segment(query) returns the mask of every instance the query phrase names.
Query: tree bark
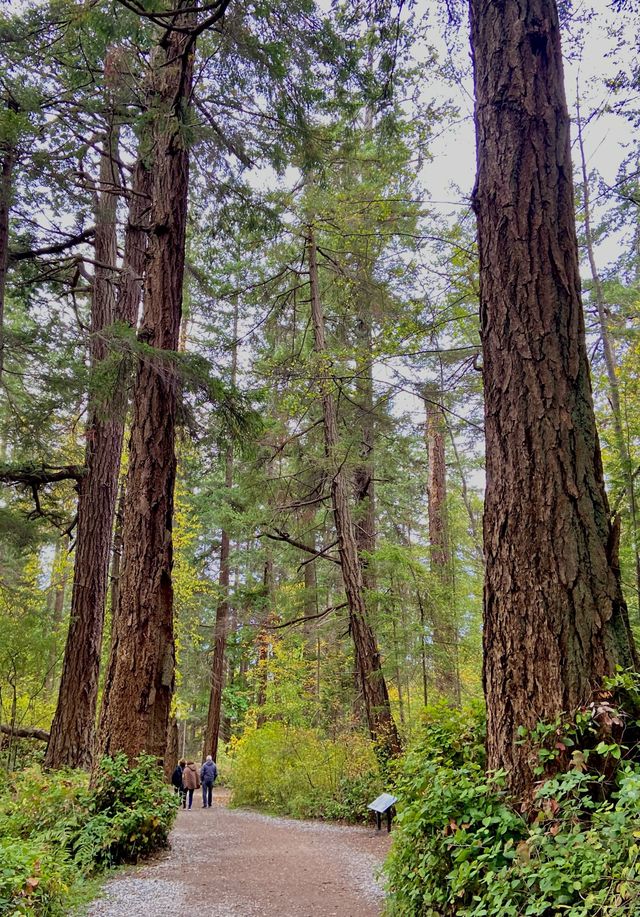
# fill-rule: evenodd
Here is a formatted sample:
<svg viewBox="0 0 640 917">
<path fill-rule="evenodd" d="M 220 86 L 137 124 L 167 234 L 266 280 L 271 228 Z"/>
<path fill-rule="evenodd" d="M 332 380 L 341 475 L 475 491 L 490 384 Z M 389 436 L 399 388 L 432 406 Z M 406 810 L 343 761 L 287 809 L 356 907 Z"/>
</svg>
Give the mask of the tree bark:
<svg viewBox="0 0 640 917">
<path fill-rule="evenodd" d="M 484 525 L 486 568 L 484 604 L 484 677 L 488 716 L 488 768 L 505 768 L 511 790 L 526 793 L 533 784 L 531 749 L 517 737 L 518 726 L 551 719 L 588 701 L 594 687 L 618 665 L 633 666 L 635 654 L 620 584 L 615 527 L 611 526 L 595 424 L 581 304 L 568 117 L 564 88 L 557 7 L 554 0 L 470 0 L 471 36 L 476 95 L 477 177 L 473 200 L 478 222 L 480 265 L 480 310 L 485 402 L 487 480 Z"/>
<path fill-rule="evenodd" d="M 228 618 L 229 613 L 230 559 L 230 537 L 228 531 L 223 528 L 221 536 L 219 579 L 221 598 L 216 610 L 209 705 L 203 752 L 203 758 L 210 754 L 216 760 L 218 748 L 221 719 L 222 695 L 224 684 L 224 668 Z M 236 300 L 234 304 L 231 374 L 231 384 L 235 386 L 237 378 L 237 367 L 238 347 L 237 343 L 238 325 L 238 305 Z M 229 494 L 233 486 L 233 444 L 228 444 L 225 460 L 225 488 Z"/>
<path fill-rule="evenodd" d="M 397 756 L 401 751 L 401 744 L 391 712 L 388 692 L 375 636 L 368 617 L 364 594 L 365 589 L 349 498 L 349 488 L 338 452 L 339 446 L 337 418 L 326 348 L 323 310 L 320 298 L 316 243 L 313 230 L 309 228 L 307 248 L 312 320 L 315 350 L 318 362 L 318 384 L 321 391 L 326 455 L 330 464 L 332 502 L 344 585 L 349 608 L 350 631 L 354 642 L 357 670 L 362 691 L 370 734 L 382 757 Z"/>
<path fill-rule="evenodd" d="M 163 757 L 166 747 L 169 715 L 174 683 L 175 650 L 173 628 L 172 544 L 173 500 L 176 467 L 175 440 L 178 382 L 171 354 L 177 350 L 180 330 L 188 191 L 189 153 L 184 136 L 189 113 L 193 73 L 193 44 L 189 32 L 193 13 L 185 13 L 171 21 L 178 28 L 168 28 L 155 57 L 150 109 L 156 111 L 152 128 L 153 180 L 149 243 L 144 288 L 144 309 L 140 340 L 156 350 L 140 361 L 135 381 L 125 505 L 119 599 L 113 621 L 114 633 L 106 676 L 97 747 L 101 755 L 123 751 L 132 758 L 143 752 Z M 189 0 L 179 0 L 174 9 L 179 12 Z"/>
<path fill-rule="evenodd" d="M 85 463 L 86 473 L 79 481 L 77 532 L 70 620 L 57 705 L 44 763 L 48 767 L 90 767 L 92 762 L 99 673 L 112 530 L 122 443 L 124 419 L 118 412 L 117 395 L 91 394 L 86 437 Z M 107 76 L 111 69 L 108 53 L 104 67 L 108 94 L 106 130 L 102 146 L 95 216 L 95 271 L 92 290 L 90 356 L 94 376 L 109 355 L 104 333 L 116 320 L 117 210 L 119 175 L 117 166 L 119 130 L 118 114 Z"/>
<path fill-rule="evenodd" d="M 436 690 L 455 704 L 460 704 L 460 688 L 457 655 L 458 633 L 454 618 L 454 591 L 453 560 L 448 527 L 445 441 L 446 421 L 441 401 L 442 393 L 436 385 L 425 386 L 424 395 L 426 414 L 425 436 L 428 456 L 428 471 L 427 492 L 430 551 L 430 566 L 439 586 L 439 594 L 433 604 L 434 679 Z"/>
<path fill-rule="evenodd" d="M 9 218 L 13 181 L 13 174 L 16 158 L 16 151 L 13 143 L 9 142 L 2 146 L 2 156 L 0 162 L 0 383 L 2 379 L 4 366 L 4 313 L 6 278 L 9 260 Z"/>
</svg>

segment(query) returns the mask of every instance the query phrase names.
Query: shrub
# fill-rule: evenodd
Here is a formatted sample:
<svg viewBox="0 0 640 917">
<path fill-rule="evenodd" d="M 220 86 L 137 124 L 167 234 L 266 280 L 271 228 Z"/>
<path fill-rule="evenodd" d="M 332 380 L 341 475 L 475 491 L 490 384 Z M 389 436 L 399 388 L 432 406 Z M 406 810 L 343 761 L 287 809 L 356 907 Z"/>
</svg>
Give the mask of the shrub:
<svg viewBox="0 0 640 917">
<path fill-rule="evenodd" d="M 0 837 L 0 914 L 16 917 L 16 915 L 46 915 L 52 917 L 65 914 L 69 889 L 75 880 L 76 870 L 65 849 L 55 851 L 35 840 L 22 840 L 12 837 Z"/>
<path fill-rule="evenodd" d="M 0 914 L 54 917 L 65 914 L 87 878 L 114 864 L 133 861 L 165 844 L 177 810 L 177 799 L 164 782 L 162 772 L 153 758 L 142 757 L 132 766 L 128 766 L 125 755 L 101 762 L 94 789 L 88 789 L 88 774 L 70 771 L 44 772 L 35 767 L 9 775 L 0 788 Z"/>
<path fill-rule="evenodd" d="M 486 776 L 477 742 L 460 742 L 470 721 L 465 714 L 454 714 L 442 724 L 427 723 L 423 734 L 408 758 L 397 782 L 401 805 L 393 846 L 386 867 L 390 896 L 388 912 L 405 917 L 530 917 L 605 917 L 640 914 L 640 766 L 624 761 L 624 746 L 603 737 L 601 717 L 618 726 L 623 720 L 606 701 L 579 712 L 573 723 L 557 723 L 536 727 L 539 748 L 552 754 L 540 757 L 541 782 L 532 806 L 522 815 L 505 793 L 503 775 Z M 548 777 L 551 762 L 557 766 L 556 753 L 571 760 L 567 770 Z M 456 719 L 462 731 L 457 738 L 450 733 Z M 438 747 L 438 742 L 452 738 L 454 743 Z"/>
<path fill-rule="evenodd" d="M 113 758 L 103 759 L 93 787 L 91 806 L 91 816 L 78 836 L 74 846 L 77 859 L 86 870 L 132 862 L 165 846 L 178 809 L 178 798 L 164 780 L 164 775 L 155 758 L 141 755 L 133 768 L 128 766 L 126 755 L 121 754 Z"/>
<path fill-rule="evenodd" d="M 351 821 L 359 821 L 367 817 L 366 804 L 382 791 L 382 782 L 370 742 L 359 734 L 347 734 L 330 741 L 318 730 L 290 727 L 280 723 L 269 723 L 261 728 L 247 731 L 231 750 L 231 768 L 232 804 L 255 806 L 277 813 L 299 817 L 335 818 Z"/>
</svg>

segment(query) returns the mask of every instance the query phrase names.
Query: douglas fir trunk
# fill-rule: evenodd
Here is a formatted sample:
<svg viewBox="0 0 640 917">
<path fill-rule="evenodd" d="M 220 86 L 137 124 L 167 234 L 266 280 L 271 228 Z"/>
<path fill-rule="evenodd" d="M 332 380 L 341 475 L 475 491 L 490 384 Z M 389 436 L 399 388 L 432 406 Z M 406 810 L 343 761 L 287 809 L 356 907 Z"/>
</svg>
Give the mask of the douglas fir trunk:
<svg viewBox="0 0 640 917">
<path fill-rule="evenodd" d="M 350 502 L 349 486 L 337 452 L 339 443 L 336 409 L 327 362 L 323 311 L 320 299 L 316 244 L 311 231 L 308 241 L 308 254 L 312 321 L 316 354 L 319 362 L 326 454 L 330 464 L 332 502 L 340 555 L 342 574 L 349 610 L 350 629 L 355 648 L 356 662 L 370 733 L 383 755 L 394 756 L 401 752 L 401 744 L 391 712 L 387 686 L 382 669 L 380 655 L 373 630 L 369 621 L 364 595 L 365 590 Z"/>
<path fill-rule="evenodd" d="M 117 410 L 112 393 L 91 394 L 86 432 L 85 474 L 79 481 L 77 532 L 70 620 L 57 705 L 44 764 L 49 767 L 90 767 L 92 761 L 100 659 L 112 532 L 123 431 L 124 419 Z M 95 220 L 95 268 L 92 292 L 90 354 L 94 378 L 110 354 L 104 335 L 116 319 L 117 239 L 116 215 L 119 192 L 118 147 L 119 125 L 109 77 L 112 61 L 108 53 L 105 63 L 106 92 L 111 96 L 102 150 Z"/>
<path fill-rule="evenodd" d="M 555 0 L 471 0 L 471 33 L 476 93 L 477 179 L 474 200 L 479 232 L 481 323 L 484 371 L 487 475 L 484 533 L 486 564 L 484 636 L 489 768 L 506 768 L 512 791 L 526 791 L 532 784 L 530 748 L 518 743 L 517 729 L 585 704 L 602 677 L 613 672 L 616 665 L 631 666 L 635 656 L 620 585 L 616 532 L 610 521 L 593 410 L 580 292 L 568 116 L 564 90 L 558 18 Z"/>
<path fill-rule="evenodd" d="M 123 542 L 118 608 L 114 609 L 112 646 L 106 677 L 97 748 L 102 755 L 125 751 L 131 758 L 142 752 L 164 756 L 174 676 L 172 549 L 173 498 L 176 466 L 175 439 L 178 382 L 171 355 L 178 349 L 182 303 L 188 187 L 189 155 L 185 135 L 193 75 L 193 44 L 189 35 L 190 14 L 175 18 L 175 28 L 168 28 L 155 60 L 152 107 L 156 111 L 153 126 L 153 183 L 149 242 L 144 290 L 144 309 L 139 341 L 155 350 L 141 356 L 134 389 L 129 462 L 124 513 Z"/>
</svg>

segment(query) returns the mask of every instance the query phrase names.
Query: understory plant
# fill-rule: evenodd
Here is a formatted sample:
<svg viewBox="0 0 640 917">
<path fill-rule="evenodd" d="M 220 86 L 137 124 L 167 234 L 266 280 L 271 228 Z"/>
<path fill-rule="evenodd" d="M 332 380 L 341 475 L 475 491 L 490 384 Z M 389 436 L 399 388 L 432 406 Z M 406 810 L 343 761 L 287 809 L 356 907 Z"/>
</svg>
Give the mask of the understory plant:
<svg viewBox="0 0 640 917">
<path fill-rule="evenodd" d="M 56 917 L 67 913 L 74 902 L 82 899 L 85 882 L 111 866 L 136 860 L 165 845 L 177 810 L 175 797 L 164 781 L 162 772 L 154 758 L 142 756 L 130 767 L 124 755 L 102 760 L 91 789 L 88 775 L 80 771 L 43 772 L 39 767 L 32 767 L 9 775 L 0 788 L 0 915 L 43 917 Z"/>
<path fill-rule="evenodd" d="M 290 726 L 275 722 L 246 732 L 231 748 L 231 768 L 232 804 L 255 806 L 274 813 L 303 818 L 311 817 L 356 822 L 366 820 L 370 815 L 366 807 L 382 790 L 382 780 L 370 742 L 360 733 L 345 734 L 330 740 L 318 730 Z"/>
<path fill-rule="evenodd" d="M 614 696 L 629 696 L 637 688 L 637 676 L 622 674 L 608 681 L 594 702 L 568 718 L 541 725 L 524 738 L 537 744 L 537 772 L 540 778 L 534 797 L 525 804 L 508 797 L 501 772 L 487 775 L 484 768 L 482 715 L 462 712 L 440 711 L 428 718 L 421 737 L 409 754 L 396 784 L 400 803 L 397 829 L 386 869 L 389 893 L 388 913 L 405 917 L 575 917 L 640 915 L 640 766 L 636 760 L 635 734 L 638 725 L 613 703 Z"/>
</svg>

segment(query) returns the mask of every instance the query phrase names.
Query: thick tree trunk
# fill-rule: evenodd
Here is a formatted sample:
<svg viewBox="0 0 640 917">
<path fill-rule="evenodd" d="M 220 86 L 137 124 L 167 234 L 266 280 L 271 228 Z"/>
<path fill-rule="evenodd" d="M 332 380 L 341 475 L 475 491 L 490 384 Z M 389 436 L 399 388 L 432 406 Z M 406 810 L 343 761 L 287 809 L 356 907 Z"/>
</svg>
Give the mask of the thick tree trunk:
<svg viewBox="0 0 640 917">
<path fill-rule="evenodd" d="M 45 759 L 46 767 L 90 767 L 92 762 L 99 673 L 112 530 L 122 443 L 124 418 L 119 415 L 113 394 L 93 394 L 89 408 L 89 419 L 86 430 L 85 475 L 79 480 L 78 518 L 70 621 L 57 706 Z M 90 360 L 94 374 L 109 355 L 104 333 L 116 319 L 117 211 L 119 176 L 117 165 L 119 128 L 114 103 L 110 101 L 105 136 L 102 147 L 95 217 L 95 266 L 91 310 Z M 105 62 L 105 74 L 109 68 L 108 58 Z"/>
<path fill-rule="evenodd" d="M 307 242 L 312 322 L 316 355 L 318 360 L 318 384 L 321 390 L 326 454 L 330 464 L 332 502 L 340 555 L 343 580 L 349 608 L 350 630 L 354 642 L 357 670 L 361 687 L 371 736 L 383 756 L 395 756 L 401 752 L 401 744 L 391 712 L 388 693 L 375 636 L 368 617 L 364 594 L 365 589 L 349 499 L 349 488 L 338 453 L 339 442 L 336 410 L 327 360 L 323 311 L 320 299 L 316 244 L 311 228 Z"/>
<path fill-rule="evenodd" d="M 177 350 L 180 330 L 188 189 L 189 154 L 184 135 L 189 112 L 193 70 L 193 45 L 188 35 L 191 13 L 176 18 L 175 24 L 185 31 L 168 30 L 156 56 L 150 109 L 157 111 L 153 125 L 153 184 L 149 243 L 144 289 L 144 309 L 140 340 L 158 351 L 168 352 L 169 357 L 149 354 L 139 364 L 134 390 L 123 534 L 123 546 L 118 607 L 114 611 L 112 644 L 105 684 L 98 739 L 99 754 L 112 754 L 122 750 L 132 757 L 144 752 L 162 757 L 165 753 L 170 706 L 174 682 L 175 651 L 173 629 L 172 545 L 173 499 L 176 468 L 175 437 L 178 379 L 169 355 Z M 183 8 L 189 0 L 180 0 L 175 9 Z"/>
<path fill-rule="evenodd" d="M 584 145 L 579 100 L 577 106 L 577 124 L 582 180 L 584 228 L 586 246 L 593 286 L 593 297 L 596 307 L 607 377 L 609 385 L 609 399 L 613 423 L 615 444 L 622 477 L 631 532 L 631 539 L 635 565 L 637 601 L 640 612 L 640 542 L 638 528 L 638 518 L 633 473 L 633 466 L 624 432 L 615 354 L 609 327 L 604 292 L 596 262 L 591 218 L 590 189 Z"/>
<path fill-rule="evenodd" d="M 425 435 L 428 457 L 428 471 L 427 492 L 430 551 L 430 565 L 440 588 L 433 606 L 434 677 L 436 690 L 458 705 L 460 701 L 460 689 L 457 653 L 458 635 L 455 619 L 453 560 L 448 528 L 445 442 L 446 422 L 441 400 L 442 394 L 437 385 L 425 386 L 424 396 L 426 415 Z"/>
<path fill-rule="evenodd" d="M 555 0 L 471 0 L 471 34 L 476 93 L 477 181 L 473 199 L 478 221 L 480 264 L 480 296 L 485 402 L 487 480 L 484 526 L 486 569 L 484 625 L 484 674 L 488 716 L 488 767 L 506 769 L 511 790 L 522 793 L 532 785 L 530 749 L 519 741 L 517 729 L 571 710 L 588 700 L 595 685 L 617 665 L 633 666 L 635 655 L 620 583 L 615 532 L 610 522 L 592 401 L 580 292 L 568 115 L 564 90 L 558 19 Z"/>
<path fill-rule="evenodd" d="M 4 364 L 4 311 L 6 280 L 8 266 L 9 246 L 9 217 L 13 180 L 13 173 L 16 156 L 13 144 L 9 143 L 2 147 L 2 154 L 0 162 L 0 383 L 2 379 Z"/>
<path fill-rule="evenodd" d="M 230 537 L 227 530 L 223 528 L 221 538 L 219 580 L 221 599 L 216 610 L 209 705 L 203 752 L 203 758 L 210 754 L 216 761 L 220 732 L 222 700 L 222 693 L 224 685 L 225 653 L 229 612 L 230 560 Z M 234 387 L 237 381 L 238 335 L 238 305 L 236 300 L 234 308 L 232 331 L 233 336 L 231 366 L 231 383 Z M 225 460 L 225 488 L 229 494 L 233 486 L 233 444 L 228 445 Z"/>
</svg>

